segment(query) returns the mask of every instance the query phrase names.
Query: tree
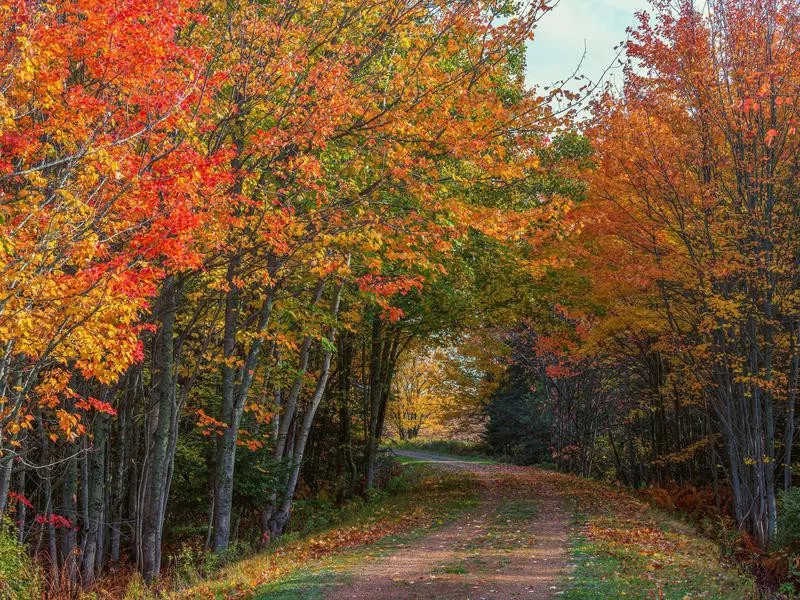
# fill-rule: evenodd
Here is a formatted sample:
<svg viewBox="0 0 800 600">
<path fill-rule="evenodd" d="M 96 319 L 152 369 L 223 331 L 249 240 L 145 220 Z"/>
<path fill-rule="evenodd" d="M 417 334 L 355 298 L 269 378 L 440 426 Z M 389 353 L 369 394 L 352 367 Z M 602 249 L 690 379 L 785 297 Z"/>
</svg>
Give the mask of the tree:
<svg viewBox="0 0 800 600">
<path fill-rule="evenodd" d="M 149 582 L 158 578 L 176 496 L 183 518 L 209 524 L 207 545 L 222 555 L 235 538 L 285 532 L 297 491 L 311 485 L 334 449 L 343 471 L 335 483 L 342 498 L 376 484 L 376 458 L 397 365 L 413 340 L 429 335 L 445 338 L 470 298 L 476 276 L 468 257 L 473 240 L 500 248 L 508 238 L 514 244 L 561 213 L 563 203 L 535 196 L 547 152 L 544 137 L 557 121 L 544 98 L 523 84 L 524 45 L 548 5 L 536 2 L 517 7 L 501 0 L 353 2 L 169 2 L 76 0 L 33 3 L 0 0 L 1 49 L 0 120 L 0 438 L 0 513 L 15 512 L 20 539 L 47 547 L 51 578 L 90 586 L 101 570 L 130 560 Z M 326 414 L 338 413 L 337 442 L 328 446 Z M 188 483 L 175 458 L 208 481 Z M 257 465 L 257 473 L 237 474 L 237 464 Z"/>
<path fill-rule="evenodd" d="M 655 481 L 685 464 L 698 466 L 717 482 L 716 451 L 727 455 L 726 475 L 733 492 L 735 519 L 763 546 L 775 537 L 777 469 L 783 469 L 785 487 L 791 485 L 797 375 L 797 213 L 795 200 L 798 55 L 796 45 L 797 6 L 793 2 L 717 0 L 702 9 L 693 2 L 653 2 L 652 14 L 643 12 L 628 44 L 624 88 L 618 96 L 610 91 L 597 101 L 587 133 L 595 145 L 597 168 L 589 180 L 588 199 L 571 214 L 575 233 L 567 243 L 554 246 L 553 255 L 564 267 L 554 310 L 562 325 L 549 340 L 560 339 L 555 356 L 566 370 L 553 379 L 565 382 L 599 368 L 606 389 L 616 390 L 612 402 L 637 399 L 622 423 L 611 423 L 606 439 L 613 444 L 615 430 L 628 436 L 632 467 L 646 459 Z M 622 472 L 626 470 L 618 443 L 612 449 Z M 647 441 L 643 451 L 636 440 Z"/>
<path fill-rule="evenodd" d="M 44 441 L 72 443 L 82 437 L 88 445 L 92 421 L 97 427 L 88 503 L 89 519 L 97 523 L 101 506 L 104 422 L 114 410 L 107 400 L 112 386 L 132 364 L 142 359 L 141 320 L 166 272 L 199 264 L 193 234 L 201 221 L 198 206 L 213 188 L 213 166 L 192 143 L 185 119 L 202 108 L 205 69 L 195 48 L 183 43 L 177 32 L 195 22 L 189 3 L 171 2 L 160 11 L 143 12 L 141 2 L 108 3 L 87 1 L 41 5 L 12 2 L 0 6 L 3 69 L 0 99 L 0 273 L 0 340 L 4 348 L 0 372 L 0 426 L 0 513 L 5 506 L 13 458 L 30 444 L 37 427 Z M 95 549 L 103 532 L 94 526 L 84 531 L 83 579 L 88 585 L 94 580 Z M 44 464 L 55 457 L 49 444 L 42 447 Z M 49 486 L 45 505 L 53 513 Z M 56 542 L 50 526 L 51 550 Z"/>
</svg>

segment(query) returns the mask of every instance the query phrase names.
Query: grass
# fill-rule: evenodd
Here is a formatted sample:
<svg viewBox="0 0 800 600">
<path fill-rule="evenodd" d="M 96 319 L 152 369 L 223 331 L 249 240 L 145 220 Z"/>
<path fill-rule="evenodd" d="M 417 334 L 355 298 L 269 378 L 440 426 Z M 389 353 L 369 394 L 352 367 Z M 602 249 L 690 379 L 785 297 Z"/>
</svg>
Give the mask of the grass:
<svg viewBox="0 0 800 600">
<path fill-rule="evenodd" d="M 395 455 L 393 459 L 404 465 L 430 465 L 432 461 L 424 458 L 418 458 L 409 456 Z M 452 456 L 453 459 L 462 462 L 478 464 L 485 464 L 489 465 L 498 463 L 492 459 L 478 456 Z"/>
<path fill-rule="evenodd" d="M 503 502 L 499 508 L 495 519 L 505 523 L 519 524 L 520 523 L 526 523 L 536 518 L 539 514 L 539 503 L 534 499 L 514 499 Z"/>
<path fill-rule="evenodd" d="M 714 568 L 715 561 L 701 565 L 694 561 L 678 559 L 667 565 L 655 563 L 635 547 L 597 543 L 584 536 L 575 536 L 571 553 L 576 564 L 576 569 L 562 597 L 571 600 L 588 600 L 598 598 L 629 598 L 679 600 L 690 598 L 706 598 L 738 600 L 758 597 L 753 585 L 743 576 L 732 574 L 725 569 L 718 571 Z M 701 560 L 705 560 L 708 556 L 703 554 Z"/>
<path fill-rule="evenodd" d="M 446 563 L 434 569 L 434 573 L 446 575 L 464 575 L 472 573 L 485 573 L 487 570 L 498 566 L 497 562 L 479 555 L 467 555 L 459 558 L 452 562 Z"/>
<path fill-rule="evenodd" d="M 571 552 L 575 568 L 568 581 L 562 598 L 569 600 L 588 600 L 598 598 L 615 598 L 681 600 L 696 598 L 742 600 L 759 597 L 754 581 L 739 570 L 722 562 L 720 549 L 714 542 L 699 536 L 687 525 L 625 493 L 595 482 L 579 480 L 572 485 L 581 489 L 572 495 L 574 532 L 571 541 Z"/>
<path fill-rule="evenodd" d="M 518 547 L 533 544 L 535 539 L 525 526 L 539 515 L 539 506 L 536 499 L 522 498 L 502 500 L 491 520 L 489 526 L 484 534 L 476 537 L 469 545 L 469 549 L 474 552 L 501 550 L 511 550 Z"/>
<path fill-rule="evenodd" d="M 438 570 L 442 573 L 449 574 L 466 574 L 469 572 L 466 566 L 463 561 L 461 561 L 451 564 L 445 565 Z"/>
<path fill-rule="evenodd" d="M 431 514 L 429 519 L 418 527 L 406 530 L 394 535 L 388 535 L 370 544 L 350 549 L 343 552 L 336 552 L 302 567 L 259 588 L 253 596 L 253 600 L 314 600 L 324 598 L 326 591 L 333 587 L 347 583 L 359 569 L 368 561 L 379 560 L 401 549 L 410 543 L 427 535 L 433 530 L 446 524 L 454 519 L 464 511 L 476 505 L 475 497 L 466 493 L 455 502 L 449 500 L 439 504 Z M 450 481 L 456 483 L 457 477 Z"/>
<path fill-rule="evenodd" d="M 301 568 L 280 579 L 265 585 L 255 595 L 256 600 L 322 600 L 325 595 L 325 591 L 335 585 L 339 579 L 337 573 L 332 570 L 315 571 L 305 568 Z"/>
<path fill-rule="evenodd" d="M 484 462 L 491 463 L 495 462 L 490 455 L 488 446 L 479 442 L 469 442 L 458 440 L 449 440 L 416 438 L 412 440 L 401 440 L 391 439 L 386 441 L 386 446 L 392 449 L 406 450 L 424 452 L 453 456 L 462 459 L 469 459 L 474 462 Z"/>
<path fill-rule="evenodd" d="M 541 470 L 499 466 L 494 485 L 502 486 L 503 496 L 486 530 L 461 549 L 455 560 L 432 566 L 437 574 L 457 577 L 504 567 L 504 551 L 535 542 L 535 534 L 522 525 L 536 519 L 542 509 L 535 496 L 555 492 L 569 499 L 572 518 L 570 545 L 574 568 L 560 587 L 560 597 L 570 600 L 613 598 L 684 600 L 697 598 L 742 600 L 758 597 L 756 586 L 750 578 L 721 560 L 719 547 L 674 518 L 622 490 L 598 482 Z M 408 460 L 403 475 L 389 486 L 391 494 L 384 492 L 351 513 L 344 521 L 309 534 L 283 540 L 267 552 L 225 567 L 213 581 L 203 582 L 178 594 L 183 598 L 253 598 L 257 600 L 322 599 L 331 587 L 352 581 L 363 565 L 396 552 L 477 505 L 473 475 L 463 472 L 443 472 Z"/>
<path fill-rule="evenodd" d="M 175 594 L 176 598 L 252 598 L 258 600 L 320 599 L 330 586 L 347 580 L 348 574 L 366 561 L 378 558 L 446 523 L 477 503 L 471 477 L 464 473 L 447 473 L 437 472 L 424 465 L 407 465 L 400 479 L 390 484 L 393 494 L 380 493 L 340 523 L 306 535 L 283 539 L 264 552 L 222 568 L 213 580 L 200 582 Z"/>
</svg>

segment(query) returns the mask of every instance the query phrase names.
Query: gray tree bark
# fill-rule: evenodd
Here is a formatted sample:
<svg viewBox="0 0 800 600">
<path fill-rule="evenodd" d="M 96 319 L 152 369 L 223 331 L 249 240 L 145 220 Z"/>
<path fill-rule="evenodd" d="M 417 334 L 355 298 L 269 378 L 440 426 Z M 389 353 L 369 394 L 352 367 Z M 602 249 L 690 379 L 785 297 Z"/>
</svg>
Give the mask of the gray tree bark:
<svg viewBox="0 0 800 600">
<path fill-rule="evenodd" d="M 82 558 L 82 581 L 85 586 L 90 586 L 95 582 L 96 576 L 97 556 L 101 543 L 100 539 L 104 523 L 103 515 L 105 490 L 105 451 L 108 416 L 100 414 L 96 417 L 94 429 L 94 438 L 87 460 L 89 464 L 88 469 L 89 482 L 88 493 L 88 520 L 85 525 L 86 531 L 86 542 Z"/>
<path fill-rule="evenodd" d="M 328 343 L 324 349 L 321 370 L 313 393 L 306 408 L 301 427 L 295 439 L 292 464 L 283 494 L 283 498 L 280 508 L 274 512 L 268 522 L 269 529 L 273 535 L 279 535 L 283 533 L 290 517 L 292 504 L 298 481 L 304 453 L 317 410 L 324 394 L 330 374 L 330 369 L 337 328 L 334 322 L 332 323 L 326 336 Z M 341 283 L 335 292 L 331 308 L 331 315 L 334 321 L 338 316 L 342 292 L 344 283 Z"/>
<path fill-rule="evenodd" d="M 258 363 L 263 345 L 263 335 L 268 329 L 274 301 L 274 289 L 269 289 L 259 311 L 255 338 L 246 352 L 242 367 L 237 370 L 232 363 L 236 357 L 236 335 L 239 325 L 239 292 L 235 282 L 239 263 L 237 258 L 229 263 L 228 278 L 229 290 L 226 295 L 223 341 L 222 394 L 221 419 L 225 426 L 217 448 L 217 459 L 215 477 L 213 519 L 214 523 L 213 548 L 214 553 L 222 553 L 229 547 L 231 536 L 231 522 L 236 446 L 242 413 L 252 385 L 254 373 Z"/>
<path fill-rule="evenodd" d="M 161 296 L 160 317 L 161 324 L 156 342 L 154 379 L 156 380 L 155 386 L 154 403 L 156 410 L 153 417 L 157 422 L 150 452 L 150 467 L 144 497 L 141 540 L 142 573 L 145 581 L 152 582 L 160 574 L 160 551 L 165 502 L 171 427 L 175 405 L 174 368 L 174 340 L 176 301 L 176 283 L 173 275 L 164 282 Z"/>
</svg>

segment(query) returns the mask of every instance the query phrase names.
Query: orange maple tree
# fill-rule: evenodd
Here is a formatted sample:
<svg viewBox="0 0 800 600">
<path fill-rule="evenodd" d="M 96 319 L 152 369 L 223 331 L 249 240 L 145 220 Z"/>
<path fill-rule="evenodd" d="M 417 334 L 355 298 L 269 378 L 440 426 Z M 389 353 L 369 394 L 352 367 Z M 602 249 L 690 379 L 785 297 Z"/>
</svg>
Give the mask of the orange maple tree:
<svg viewBox="0 0 800 600">
<path fill-rule="evenodd" d="M 621 92 L 609 91 L 596 101 L 586 131 L 595 145 L 597 169 L 590 175 L 588 199 L 570 215 L 574 234 L 567 243 L 553 248 L 564 275 L 553 289 L 557 326 L 539 344 L 566 368 L 554 378 L 565 383 L 593 372 L 603 377 L 602 393 L 615 390 L 608 398 L 610 425 L 605 439 L 617 457 L 617 471 L 625 480 L 642 476 L 638 461 L 646 462 L 654 480 L 689 479 L 696 465 L 711 465 L 709 477 L 725 479 L 732 488 L 734 517 L 763 547 L 775 538 L 777 515 L 776 490 L 791 487 L 798 371 L 798 214 L 796 209 L 797 131 L 800 73 L 795 26 L 800 15 L 794 2 L 716 0 L 702 11 L 691 1 L 675 3 L 656 0 L 650 12 L 642 12 L 626 46 L 625 84 Z M 716 455 L 727 456 L 726 466 L 718 472 Z M 648 440 L 641 451 L 633 447 L 636 438 Z M 623 449 L 631 441 L 629 468 Z"/>
</svg>

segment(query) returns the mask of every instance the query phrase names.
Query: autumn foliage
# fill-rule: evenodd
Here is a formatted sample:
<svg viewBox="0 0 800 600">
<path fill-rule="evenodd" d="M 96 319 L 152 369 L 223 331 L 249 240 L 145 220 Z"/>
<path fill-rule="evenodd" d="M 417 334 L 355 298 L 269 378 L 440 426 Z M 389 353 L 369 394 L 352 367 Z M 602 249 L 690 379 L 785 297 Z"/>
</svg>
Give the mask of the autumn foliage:
<svg viewBox="0 0 800 600">
<path fill-rule="evenodd" d="M 529 372 L 554 418 L 553 457 L 567 469 L 615 478 L 632 486 L 680 483 L 708 487 L 719 512 L 732 512 L 736 522 L 762 549 L 775 539 L 779 490 L 793 486 L 798 363 L 798 207 L 796 194 L 800 76 L 797 29 L 800 14 L 795 2 L 717 0 L 702 8 L 692 2 L 653 2 L 651 10 L 641 13 L 625 47 L 624 84 L 620 91 L 610 88 L 595 100 L 585 129 L 593 144 L 593 168 L 587 170 L 587 197 L 566 217 L 573 234 L 550 245 L 553 264 L 542 281 L 551 299 L 551 311 L 515 341 L 518 353 L 535 357 Z"/>
<path fill-rule="evenodd" d="M 187 496 L 214 499 L 190 519 L 211 520 L 208 544 L 222 554 L 235 538 L 263 539 L 285 531 L 296 495 L 309 493 L 300 469 L 308 446 L 318 462 L 325 434 L 318 431 L 318 409 L 338 416 L 339 432 L 335 493 L 344 498 L 373 486 L 387 396 L 402 340 L 420 334 L 412 317 L 430 286 L 448 273 L 447 262 L 467 236 L 517 240 L 562 211 L 560 203 L 530 202 L 524 187 L 541 163 L 538 152 L 555 120 L 544 99 L 524 86 L 522 53 L 546 4 L 478 0 L 462 2 L 200 2 L 188 1 L 3 0 L 0 5 L 0 513 L 11 514 L 19 539 L 29 541 L 54 580 L 89 586 L 112 565 L 135 565 L 149 582 L 160 575 L 166 515 L 174 507 L 189 515 Z M 209 480 L 206 492 L 181 482 L 175 463 L 200 455 Z M 353 415 L 355 385 L 368 390 L 365 415 Z M 364 434 L 350 430 L 363 417 Z"/>
<path fill-rule="evenodd" d="M 780 490 L 793 487 L 800 357 L 800 213 L 797 202 L 800 92 L 799 8 L 789 0 L 652 1 L 624 46 L 622 85 L 596 89 L 580 124 L 573 105 L 591 91 L 538 90 L 525 85 L 525 48 L 551 5 L 543 0 L 390 0 L 384 1 L 0 0 L 0 508 L 59 594 L 91 587 L 102 573 L 136 570 L 154 584 L 182 542 L 204 547 L 223 560 L 240 547 L 257 548 L 289 531 L 296 506 L 366 497 L 385 479 L 379 448 L 387 421 L 403 436 L 415 435 L 427 421 L 478 423 L 512 414 L 559 468 L 637 486 L 657 483 L 662 504 L 730 517 L 761 549 L 777 538 Z"/>
</svg>

